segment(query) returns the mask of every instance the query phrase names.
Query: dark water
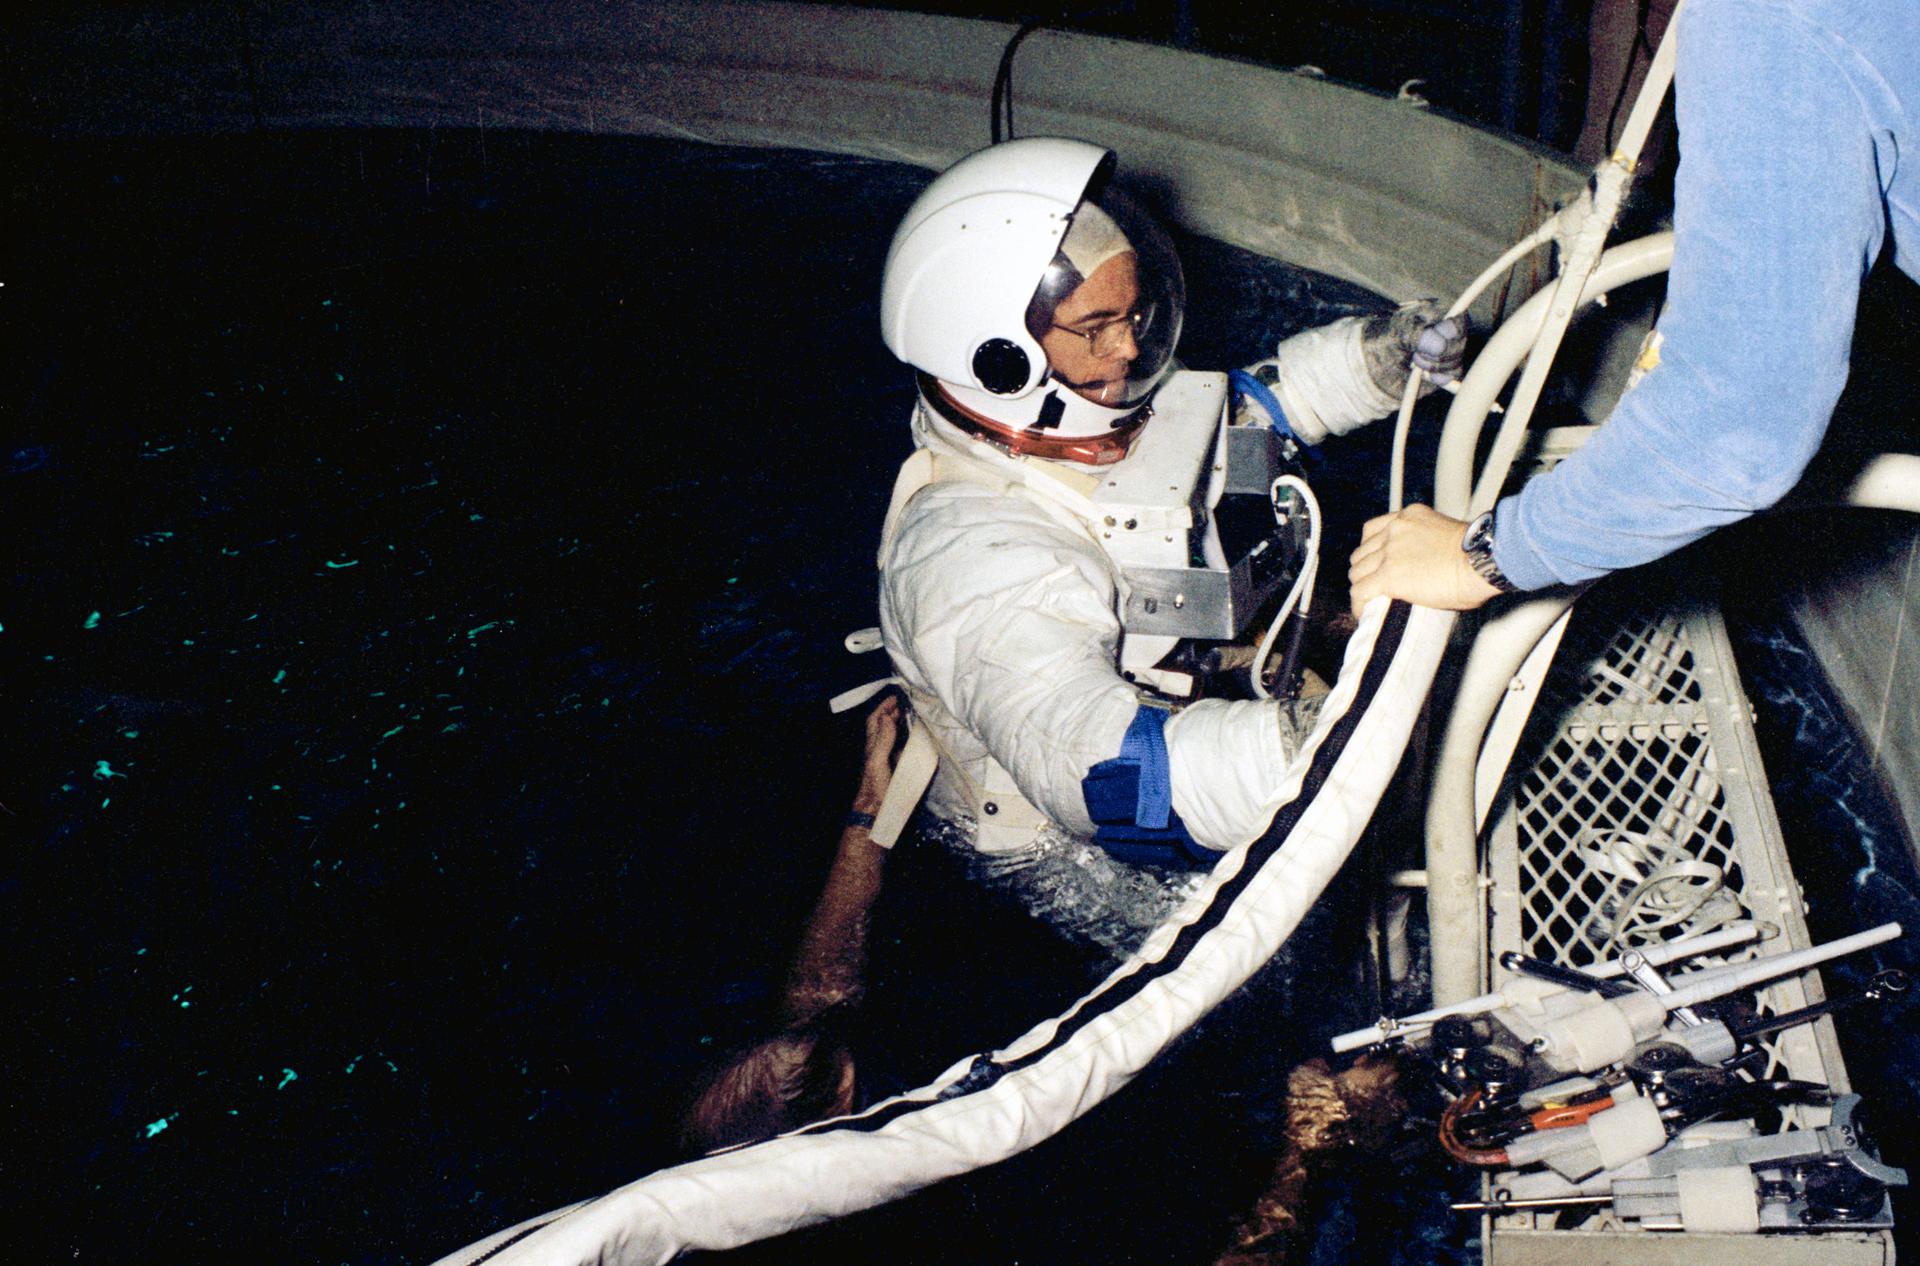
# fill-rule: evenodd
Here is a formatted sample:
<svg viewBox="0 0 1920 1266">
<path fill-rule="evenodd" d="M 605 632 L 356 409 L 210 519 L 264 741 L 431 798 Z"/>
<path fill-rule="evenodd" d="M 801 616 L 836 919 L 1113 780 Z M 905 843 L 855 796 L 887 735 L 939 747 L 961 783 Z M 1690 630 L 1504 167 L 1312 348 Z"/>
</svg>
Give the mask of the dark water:
<svg viewBox="0 0 1920 1266">
<path fill-rule="evenodd" d="M 925 175 L 888 164 L 614 140 L 399 133 L 29 144 L 10 185 L 14 248 L 5 294 L 9 415 L 1 496 L 11 548 L 0 630 L 11 716 L 0 749 L 10 955 L 12 1132 L 36 1197 L 63 1210 L 46 1243 L 59 1260 L 119 1259 L 135 1245 L 201 1260 L 416 1261 L 543 1208 L 627 1180 L 667 1159 L 676 1095 L 698 1065 L 753 1030 L 824 868 L 856 766 L 858 724 L 827 716 L 824 697 L 881 670 L 840 650 L 841 635 L 872 620 L 871 554 L 893 469 L 905 452 L 910 383 L 874 336 L 876 276 L 890 229 Z M 915 862 L 902 861 L 896 926 L 950 922 L 875 967 L 926 986 L 917 963 L 976 996 L 958 1011 L 978 1042 L 1005 1040 L 1081 984 L 1088 966 L 1031 930 L 916 906 Z M 1191 364 L 1249 360 L 1277 335 L 1367 301 L 1353 289 L 1192 242 Z M 1172 1183 L 1163 1165 L 1129 1155 L 1130 1177 L 1179 1203 L 1231 1180 L 1190 1140 L 1197 1172 Z M 893 1017 L 904 1075 L 945 1066 L 964 1033 L 939 1033 L 914 1058 L 912 1007 Z M 1074 1234 L 1111 1237 L 1094 1207 Z"/>
<path fill-rule="evenodd" d="M 824 698 L 881 670 L 845 656 L 839 638 L 872 620 L 871 548 L 905 436 L 911 385 L 874 336 L 878 269 L 893 223 L 926 177 L 892 164 L 604 138 L 394 132 L 12 145 L 0 501 L 9 546 L 0 620 L 9 720 L 0 741 L 7 961 L 10 1188 L 36 1205 L 15 1260 L 416 1261 L 669 1161 L 677 1096 L 699 1066 L 754 1032 L 827 861 L 856 767 L 858 724 L 826 715 Z M 1137 1088 L 1025 1158 L 890 1209 L 743 1258 L 925 1261 L 1204 1261 L 1259 1182 L 1283 1069 L 1365 1002 L 1340 971 L 1358 897 L 1349 880 L 1270 976 Z M 902 849 L 876 930 L 876 1029 L 902 1079 L 1018 1032 L 1077 990 L 1094 967 L 1041 931 L 955 893 L 938 857 Z M 1361 291 L 1190 240 L 1187 363 L 1216 368 L 1254 359 L 1283 334 L 1369 304 Z M 1438 1215 L 1445 1185 L 1411 1161 L 1360 1214 L 1336 1193 L 1323 1259 L 1445 1261 L 1463 1252 L 1467 1229 Z M 1335 563 L 1375 508 L 1385 427 L 1329 449 L 1320 488 Z"/>
</svg>

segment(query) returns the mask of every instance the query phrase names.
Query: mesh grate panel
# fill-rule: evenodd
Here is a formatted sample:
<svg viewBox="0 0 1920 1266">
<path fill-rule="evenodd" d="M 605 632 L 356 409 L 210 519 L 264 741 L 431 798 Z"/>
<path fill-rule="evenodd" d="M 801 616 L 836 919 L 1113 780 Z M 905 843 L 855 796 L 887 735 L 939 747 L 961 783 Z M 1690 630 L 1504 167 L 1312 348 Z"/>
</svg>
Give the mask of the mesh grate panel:
<svg viewBox="0 0 1920 1266">
<path fill-rule="evenodd" d="M 1727 891 L 1739 894 L 1742 880 L 1705 722 L 1660 724 L 1574 724 L 1557 736 L 1521 781 L 1516 794 L 1520 839 L 1521 938 L 1524 953 L 1580 967 L 1617 953 L 1610 946 L 1617 922 L 1628 917 L 1637 877 L 1651 874 L 1651 867 L 1634 861 L 1652 856 L 1669 865 L 1682 860 L 1704 863 L 1722 874 Z M 1683 923 L 1633 938 L 1637 944 L 1673 939 L 1688 930 Z M 1674 879 L 1661 889 L 1676 896 L 1689 885 Z"/>
<path fill-rule="evenodd" d="M 1600 651 L 1570 664 L 1564 657 L 1556 664 L 1554 690 L 1561 698 L 1582 708 L 1602 708 L 1618 704 L 1636 706 L 1701 703 L 1703 695 L 1696 673 L 1695 658 L 1684 623 L 1635 615 L 1621 622 Z"/>
<path fill-rule="evenodd" d="M 1725 958 L 1692 958 L 1668 974 L 1808 945 L 1801 905 L 1752 739 L 1750 714 L 1718 613 L 1692 599 L 1662 611 L 1657 588 L 1643 582 L 1629 592 L 1606 585 L 1581 601 L 1511 765 L 1506 801 L 1488 828 L 1489 950 L 1510 950 L 1580 968 L 1629 948 L 1697 933 L 1731 918 L 1751 918 L 1767 930 L 1767 944 L 1738 947 Z M 1488 1262 L 1561 1262 L 1580 1250 L 1554 1240 L 1576 1227 L 1596 1245 L 1642 1232 L 1624 1229 L 1605 1206 L 1589 1211 L 1509 1215 L 1489 1221 Z M 1844 1089 L 1845 1071 L 1825 1023 L 1767 1037 L 1765 1076 L 1824 1081 Z M 1769 985 L 1754 1002 L 1760 1015 L 1784 1013 L 1821 996 L 1815 973 Z M 1784 1118 L 1788 1128 L 1825 1124 L 1824 1108 L 1792 1108 Z M 1651 873 L 1670 877 L 1664 886 L 1646 882 Z M 1819 1245 L 1810 1243 L 1808 1261 L 1819 1259 Z"/>
</svg>

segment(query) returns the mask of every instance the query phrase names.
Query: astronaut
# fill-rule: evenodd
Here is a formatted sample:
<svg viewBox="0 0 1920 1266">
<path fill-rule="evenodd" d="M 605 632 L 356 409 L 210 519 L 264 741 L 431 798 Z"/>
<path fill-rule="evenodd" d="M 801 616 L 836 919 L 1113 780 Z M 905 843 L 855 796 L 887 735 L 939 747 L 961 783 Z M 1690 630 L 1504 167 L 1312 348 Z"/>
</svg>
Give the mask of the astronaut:
<svg viewBox="0 0 1920 1266">
<path fill-rule="evenodd" d="M 1206 859 L 1260 834 L 1298 741 L 1279 702 L 1180 698 L 1191 677 L 1157 666 L 1176 639 L 1127 625 L 1152 567 L 1229 566 L 1209 512 L 1220 499 L 1228 427 L 1272 427 L 1296 445 L 1347 432 L 1396 408 L 1413 360 L 1442 378 L 1459 367 L 1466 329 L 1426 303 L 1370 318 L 1350 317 L 1290 338 L 1239 380 L 1247 398 L 1231 407 L 1226 375 L 1179 370 L 1172 362 L 1185 304 L 1181 268 L 1161 228 L 1109 185 L 1113 154 L 1085 141 L 1033 137 L 973 153 L 936 178 L 906 213 L 888 252 L 881 295 L 882 334 L 890 351 L 919 372 L 912 428 L 917 450 L 898 478 L 879 553 L 881 634 L 917 718 L 939 756 L 927 802 L 935 816 L 972 823 L 972 846 L 987 855 L 1019 852 L 1050 822 L 1079 838 L 1165 845 Z"/>
</svg>

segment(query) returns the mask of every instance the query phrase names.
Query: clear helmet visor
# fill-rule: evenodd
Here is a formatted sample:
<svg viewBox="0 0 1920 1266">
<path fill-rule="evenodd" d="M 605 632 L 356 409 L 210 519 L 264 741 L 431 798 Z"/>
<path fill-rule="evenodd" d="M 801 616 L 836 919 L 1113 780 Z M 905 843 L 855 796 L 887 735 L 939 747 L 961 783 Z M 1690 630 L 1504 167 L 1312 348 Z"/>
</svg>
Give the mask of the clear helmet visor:
<svg viewBox="0 0 1920 1266">
<path fill-rule="evenodd" d="M 1169 366 L 1181 329 L 1184 307 L 1184 278 L 1172 245 L 1158 224 L 1118 191 L 1110 189 L 1080 204 L 1027 309 L 1026 326 L 1047 354 L 1050 376 L 1084 399 L 1109 408 L 1126 408 L 1146 400 Z"/>
</svg>

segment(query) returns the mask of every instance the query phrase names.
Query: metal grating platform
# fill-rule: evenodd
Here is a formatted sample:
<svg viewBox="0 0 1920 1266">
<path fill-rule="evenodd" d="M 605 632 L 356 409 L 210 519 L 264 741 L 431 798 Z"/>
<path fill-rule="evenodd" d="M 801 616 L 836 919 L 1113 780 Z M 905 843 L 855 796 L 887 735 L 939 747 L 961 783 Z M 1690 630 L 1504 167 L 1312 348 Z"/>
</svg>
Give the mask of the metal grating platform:
<svg viewBox="0 0 1920 1266">
<path fill-rule="evenodd" d="M 1633 894 L 1630 866 L 1637 855 L 1683 856 L 1724 875 L 1727 893 L 1740 893 L 1745 885 L 1715 754 L 1702 685 L 1686 624 L 1634 619 L 1595 656 L 1584 654 L 1575 670 L 1560 669 L 1549 687 L 1548 708 L 1558 705 L 1561 722 L 1517 787 L 1517 891 L 1520 895 L 1519 946 L 1529 953 L 1581 968 L 1607 956 L 1613 919 Z M 1634 938 L 1640 943 L 1669 939 L 1695 924 L 1677 923 L 1661 932 Z M 1626 865 L 1606 866 L 1607 856 L 1619 856 Z M 1717 904 L 1722 912 L 1733 905 L 1730 896 Z"/>
<path fill-rule="evenodd" d="M 1488 831 L 1489 963 L 1508 950 L 1582 967 L 1626 948 L 1671 940 L 1731 918 L 1750 917 L 1776 930 L 1765 953 L 1809 945 L 1800 892 L 1791 872 L 1723 621 L 1712 607 L 1668 610 L 1603 587 L 1582 602 L 1548 679 Z M 1484 1241 L 1488 1263 L 1675 1262 L 1885 1263 L 1892 1261 L 1891 1236 L 1879 1231 L 1764 1237 L 1646 1232 L 1619 1222 L 1602 1206 L 1575 1212 L 1512 1214 L 1487 1220 Z M 1848 1087 L 1831 1024 L 1825 1020 L 1783 1033 L 1770 1047 L 1772 1073 Z M 1759 999 L 1762 1013 L 1779 1013 L 1824 997 L 1816 972 L 1769 987 Z M 1795 1109 L 1786 1126 L 1824 1125 L 1826 1110 Z"/>
</svg>

